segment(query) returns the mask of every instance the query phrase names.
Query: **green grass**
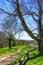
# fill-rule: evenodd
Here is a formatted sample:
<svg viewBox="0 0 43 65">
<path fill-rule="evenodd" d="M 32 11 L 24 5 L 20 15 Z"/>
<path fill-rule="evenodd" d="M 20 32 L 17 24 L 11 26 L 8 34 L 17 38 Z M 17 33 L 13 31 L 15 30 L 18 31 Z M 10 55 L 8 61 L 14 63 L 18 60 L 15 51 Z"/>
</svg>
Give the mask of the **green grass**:
<svg viewBox="0 0 43 65">
<path fill-rule="evenodd" d="M 34 59 L 30 60 L 29 60 L 24 64 L 27 65 L 43 65 L 43 56 L 40 56 Z M 36 49 L 28 53 L 30 58 L 31 58 L 38 54 L 39 53 L 38 50 L 36 50 Z M 16 64 L 24 55 L 24 53 L 26 49 L 26 46 L 24 49 L 23 48 L 19 54 L 19 58 L 16 60 Z M 13 64 L 10 65 L 15 65 L 14 61 Z M 32 48 L 28 47 L 29 50 Z"/>
<path fill-rule="evenodd" d="M 26 46 L 22 48 L 22 49 L 18 55 L 19 55 L 18 59 L 16 59 L 16 61 L 13 61 L 11 65 L 15 65 L 15 62 L 17 63 L 23 58 L 24 58 L 24 55 L 27 48 L 28 50 L 33 49 L 29 46 Z M 30 54 L 31 54 L 31 53 L 30 52 Z"/>
<path fill-rule="evenodd" d="M 40 56 L 36 58 L 31 60 L 28 60 L 25 65 L 43 65 L 43 56 Z M 39 53 L 38 50 L 34 50 L 29 53 L 29 57 L 31 58 L 38 54 Z"/>
<path fill-rule="evenodd" d="M 4 56 L 3 55 L 11 53 L 17 51 L 17 50 L 25 47 L 27 46 L 16 46 L 12 47 L 12 48 L 10 51 L 8 47 L 2 48 L 0 48 L 0 56 Z"/>
<path fill-rule="evenodd" d="M 43 65 L 43 56 L 39 56 L 41 57 L 38 57 L 32 60 L 27 61 L 25 65 Z"/>
<path fill-rule="evenodd" d="M 0 48 L 0 56 L 2 56 L 6 54 L 6 55 L 10 53 L 12 53 L 18 50 L 18 49 L 22 49 L 18 55 L 19 55 L 19 57 L 16 61 L 17 62 L 23 57 L 24 57 L 25 50 L 28 48 L 28 50 L 32 49 L 34 49 L 29 46 L 15 46 L 13 47 L 12 48 L 9 52 L 9 48 L 8 47 L 2 48 Z M 41 56 L 34 59 L 30 60 L 29 60 L 24 64 L 27 65 L 43 65 L 43 56 Z M 38 50 L 34 50 L 28 53 L 28 54 L 30 58 L 31 58 L 38 54 L 39 53 Z M 15 65 L 14 62 L 15 64 L 15 60 L 13 63 L 12 61 L 12 65 Z"/>
<path fill-rule="evenodd" d="M 24 57 L 24 56 L 26 49 L 30 50 L 32 48 L 29 46 L 24 46 L 26 47 L 22 47 L 22 49 L 18 55 L 19 55 L 18 61 L 19 60 Z"/>
</svg>

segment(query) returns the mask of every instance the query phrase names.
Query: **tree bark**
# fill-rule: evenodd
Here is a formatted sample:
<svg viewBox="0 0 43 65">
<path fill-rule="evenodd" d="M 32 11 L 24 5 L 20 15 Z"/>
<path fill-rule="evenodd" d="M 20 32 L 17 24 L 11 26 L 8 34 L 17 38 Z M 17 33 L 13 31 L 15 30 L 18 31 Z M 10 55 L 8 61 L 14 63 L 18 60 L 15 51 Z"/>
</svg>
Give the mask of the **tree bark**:
<svg viewBox="0 0 43 65">
<path fill-rule="evenodd" d="M 40 54 L 43 55 L 43 28 L 42 30 L 41 40 L 40 49 Z"/>
<path fill-rule="evenodd" d="M 38 42 L 39 50 L 39 54 L 42 55 L 43 55 L 43 30 L 42 25 L 43 27 L 42 22 L 42 0 L 37 0 L 38 5 L 39 9 L 39 18 L 38 22 L 39 32 L 38 31 L 40 39 Z"/>
<path fill-rule="evenodd" d="M 11 47 L 11 39 L 9 39 L 9 44 L 8 42 L 9 48 L 10 51 Z"/>
<path fill-rule="evenodd" d="M 39 38 L 35 36 L 32 32 L 27 26 L 23 17 L 22 13 L 20 9 L 18 0 L 16 0 L 17 2 L 17 12 L 22 25 L 26 32 L 34 39 L 38 41 L 39 39 Z"/>
<path fill-rule="evenodd" d="M 42 55 L 43 55 L 43 32 L 42 30 L 42 34 L 40 40 L 39 42 L 38 40 L 38 44 L 39 48 L 38 46 L 39 54 Z"/>
<path fill-rule="evenodd" d="M 3 48 L 3 44 L 1 44 L 1 48 Z"/>
<path fill-rule="evenodd" d="M 43 56 L 43 42 L 41 42 L 40 47 L 39 46 L 40 50 L 39 52 L 41 56 L 42 54 Z"/>
</svg>

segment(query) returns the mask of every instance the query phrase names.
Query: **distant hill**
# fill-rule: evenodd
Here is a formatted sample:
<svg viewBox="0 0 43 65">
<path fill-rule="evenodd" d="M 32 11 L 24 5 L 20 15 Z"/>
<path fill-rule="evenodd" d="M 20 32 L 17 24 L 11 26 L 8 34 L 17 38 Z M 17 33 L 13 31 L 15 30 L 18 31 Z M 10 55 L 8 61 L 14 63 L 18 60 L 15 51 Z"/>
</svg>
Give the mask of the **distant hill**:
<svg viewBox="0 0 43 65">
<path fill-rule="evenodd" d="M 27 45 L 32 43 L 36 43 L 36 41 L 32 40 L 16 40 L 16 45 Z"/>
</svg>

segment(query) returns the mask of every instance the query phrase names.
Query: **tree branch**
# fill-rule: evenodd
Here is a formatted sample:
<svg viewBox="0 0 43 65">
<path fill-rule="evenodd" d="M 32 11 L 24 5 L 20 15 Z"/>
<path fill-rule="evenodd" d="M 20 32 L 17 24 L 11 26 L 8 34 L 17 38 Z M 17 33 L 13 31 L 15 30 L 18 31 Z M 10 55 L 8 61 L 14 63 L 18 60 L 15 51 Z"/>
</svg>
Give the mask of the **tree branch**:
<svg viewBox="0 0 43 65">
<path fill-rule="evenodd" d="M 22 25 L 27 33 L 34 39 L 38 41 L 40 40 L 35 36 L 34 35 L 32 32 L 31 30 L 30 32 L 30 30 L 27 26 L 25 22 L 20 9 L 19 6 L 18 0 L 16 0 L 17 2 L 17 12 L 19 17 L 22 24 Z"/>
<path fill-rule="evenodd" d="M 34 28 L 36 29 L 32 30 L 32 32 L 36 30 L 38 30 L 38 28 Z"/>
<path fill-rule="evenodd" d="M 9 2 L 13 4 L 16 4 L 16 2 L 14 2 L 14 0 L 11 1 L 7 0 Z"/>
<path fill-rule="evenodd" d="M 1 8 L 0 9 L 0 13 L 5 13 L 9 15 L 17 16 L 17 14 L 11 13 L 8 12 Z"/>
</svg>

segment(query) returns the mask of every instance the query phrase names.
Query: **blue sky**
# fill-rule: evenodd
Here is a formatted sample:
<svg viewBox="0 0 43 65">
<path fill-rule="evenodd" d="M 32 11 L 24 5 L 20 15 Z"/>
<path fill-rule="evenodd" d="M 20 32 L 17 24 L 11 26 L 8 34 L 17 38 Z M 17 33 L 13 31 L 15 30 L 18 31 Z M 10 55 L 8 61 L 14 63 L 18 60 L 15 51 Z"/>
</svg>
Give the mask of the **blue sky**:
<svg viewBox="0 0 43 65">
<path fill-rule="evenodd" d="M 7 2 L 5 1 L 7 0 L 0 0 L 0 7 L 5 9 L 6 10 L 10 12 L 13 12 L 13 9 L 12 11 L 13 7 L 11 7 L 11 4 Z M 31 16 L 29 17 L 25 16 L 27 17 L 25 20 L 28 27 L 32 30 L 35 28 L 37 28 L 37 25 L 34 20 L 34 23 L 33 20 Z M 20 38 L 21 39 L 29 40 L 33 40 L 25 31 L 21 33 Z M 3 19 L 6 15 L 0 15 L 0 25 L 2 24 L 1 23 Z M 16 38 L 18 38 L 18 34 L 16 34 Z M 1 29 L 1 25 L 0 27 L 0 31 Z M 38 31 L 33 31 L 36 32 Z M 35 12 L 35 9 L 34 10 Z M 28 20 L 29 20 L 29 21 L 28 22 Z M 29 25 L 28 26 L 28 24 L 29 24 Z M 31 24 L 32 24 L 32 25 L 31 26 Z"/>
</svg>

